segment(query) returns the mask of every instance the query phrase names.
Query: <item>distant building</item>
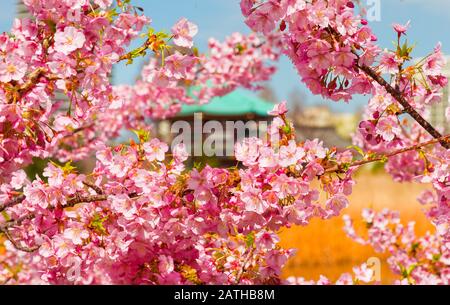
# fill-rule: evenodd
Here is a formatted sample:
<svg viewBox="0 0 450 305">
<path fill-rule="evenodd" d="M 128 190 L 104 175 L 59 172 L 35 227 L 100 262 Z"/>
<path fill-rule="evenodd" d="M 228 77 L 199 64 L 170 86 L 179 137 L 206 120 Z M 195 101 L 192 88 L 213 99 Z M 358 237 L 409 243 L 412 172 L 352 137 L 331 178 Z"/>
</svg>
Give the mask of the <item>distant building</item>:
<svg viewBox="0 0 450 305">
<path fill-rule="evenodd" d="M 191 154 L 194 154 L 194 150 L 204 143 L 206 139 L 214 140 L 216 150 L 223 152 L 223 156 L 211 156 L 214 162 L 224 165 L 235 165 L 235 159 L 226 153 L 230 151 L 234 153 L 234 144 L 240 142 L 244 137 L 265 135 L 269 124 L 272 119 L 267 113 L 274 108 L 274 104 L 259 97 L 250 95 L 241 90 L 237 90 L 222 97 L 213 98 L 209 103 L 201 105 L 183 105 L 181 110 L 175 117 L 157 122 L 157 136 L 167 143 L 171 143 L 176 137 L 180 136 L 181 132 L 176 130 L 172 130 L 175 122 L 186 122 L 190 127 L 192 134 L 189 143 L 184 143 Z M 213 132 L 205 131 L 207 124 L 213 121 L 219 123 L 223 132 L 217 132 L 215 129 Z M 194 136 L 195 132 L 199 136 L 196 127 L 200 123 L 202 131 L 200 142 L 196 142 Z M 240 125 L 244 126 L 245 132 L 240 134 L 235 127 Z M 194 158 L 194 162 L 199 159 L 206 158 L 206 153 L 202 151 L 203 158 Z"/>
<path fill-rule="evenodd" d="M 323 141 L 325 146 L 332 147 L 345 148 L 351 144 L 351 136 L 357 125 L 358 116 L 355 114 L 344 114 L 331 112 L 330 108 L 326 106 L 313 106 L 304 108 L 299 112 L 293 114 L 293 117 L 296 128 L 296 133 L 298 140 L 303 141 L 309 139 L 313 139 L 318 138 Z"/>
<path fill-rule="evenodd" d="M 432 106 L 430 113 L 430 123 L 434 126 L 440 130 L 445 134 L 450 133 L 450 125 L 447 121 L 445 113 L 447 108 L 450 107 L 450 97 L 449 93 L 450 89 L 450 81 L 443 90 L 443 94 L 442 101 L 437 104 Z M 447 59 L 447 65 L 444 71 L 444 75 L 450 80 L 450 55 Z"/>
</svg>

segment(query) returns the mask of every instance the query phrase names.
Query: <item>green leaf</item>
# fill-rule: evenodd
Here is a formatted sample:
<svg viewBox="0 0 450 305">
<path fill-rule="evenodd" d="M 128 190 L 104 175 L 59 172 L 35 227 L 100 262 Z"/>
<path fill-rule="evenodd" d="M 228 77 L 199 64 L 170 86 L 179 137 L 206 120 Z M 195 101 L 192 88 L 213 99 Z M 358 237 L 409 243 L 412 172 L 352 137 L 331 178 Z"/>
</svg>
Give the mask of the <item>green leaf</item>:
<svg viewBox="0 0 450 305">
<path fill-rule="evenodd" d="M 97 213 L 95 213 L 89 225 L 89 228 L 99 235 L 108 235 L 108 233 L 104 226 L 104 222 L 109 218 L 107 216 L 103 217 L 99 216 L 101 215 Z"/>
<path fill-rule="evenodd" d="M 2 211 L 2 216 L 4 217 L 5 221 L 10 221 L 11 218 L 10 217 L 6 211 Z"/>
<path fill-rule="evenodd" d="M 193 168 L 198 170 L 199 171 L 203 169 L 204 165 L 204 163 L 200 161 L 194 161 L 194 163 Z"/>
<path fill-rule="evenodd" d="M 50 28 L 51 32 L 54 33 L 56 32 L 56 24 L 53 20 L 49 19 L 47 19 L 44 21 L 46 25 Z"/>
<path fill-rule="evenodd" d="M 407 272 L 408 278 L 414 270 L 418 265 L 416 264 L 414 264 L 410 266 L 409 267 L 407 270 Z"/>
<path fill-rule="evenodd" d="M 60 165 L 55 162 L 50 160 L 50 163 L 62 170 L 66 176 L 67 175 L 73 173 L 75 173 L 77 168 L 76 167 L 72 165 L 72 160 L 71 160 L 67 162 L 63 165 Z"/>
<path fill-rule="evenodd" d="M 138 130 L 132 130 L 132 131 L 138 138 L 141 144 L 147 142 L 150 138 L 150 132 L 146 130 L 142 129 Z"/>
<path fill-rule="evenodd" d="M 418 242 L 416 242 L 411 245 L 411 250 L 412 252 L 416 252 L 420 246 L 420 243 Z"/>
<path fill-rule="evenodd" d="M 281 128 L 284 134 L 285 133 L 287 135 L 291 134 L 291 127 L 287 125 L 286 125 Z"/>
<path fill-rule="evenodd" d="M 254 246 L 255 239 L 255 235 L 254 232 L 250 232 L 245 238 L 246 245 L 249 249 L 250 248 Z"/>
<path fill-rule="evenodd" d="M 438 262 L 440 259 L 442 255 L 443 254 L 438 253 L 440 254 L 434 254 L 432 257 L 433 262 Z"/>
<path fill-rule="evenodd" d="M 359 153 L 363 158 L 365 155 L 364 151 L 359 146 L 353 145 L 351 145 L 345 148 L 349 149 L 353 149 Z"/>
<path fill-rule="evenodd" d="M 238 54 L 242 54 L 245 49 L 244 46 L 242 46 L 239 42 L 236 46 L 236 50 Z"/>
</svg>

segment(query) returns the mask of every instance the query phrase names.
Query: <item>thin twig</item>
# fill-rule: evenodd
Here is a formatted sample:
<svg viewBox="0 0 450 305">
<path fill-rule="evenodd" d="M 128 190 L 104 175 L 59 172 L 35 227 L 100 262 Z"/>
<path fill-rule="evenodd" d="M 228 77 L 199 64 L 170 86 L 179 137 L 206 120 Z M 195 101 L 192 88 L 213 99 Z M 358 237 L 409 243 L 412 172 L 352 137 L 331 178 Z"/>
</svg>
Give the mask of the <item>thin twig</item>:
<svg viewBox="0 0 450 305">
<path fill-rule="evenodd" d="M 3 231 L 3 232 L 7 238 L 12 244 L 18 250 L 30 253 L 34 252 L 40 248 L 41 247 L 37 245 L 30 248 L 25 246 L 20 245 L 12 236 L 9 231 L 9 229 L 7 229 Z"/>
<path fill-rule="evenodd" d="M 99 195 L 103 195 L 103 190 L 98 186 L 93 183 L 90 182 L 86 180 L 82 182 L 84 185 L 92 189 Z"/>
<path fill-rule="evenodd" d="M 25 198 L 25 197 L 23 194 L 12 199 L 11 200 L 0 205 L 0 212 L 2 212 L 6 209 L 10 207 L 14 206 L 22 202 Z"/>
<path fill-rule="evenodd" d="M 408 147 L 400 149 L 384 155 L 380 155 L 366 160 L 362 160 L 356 161 L 352 163 L 348 166 L 349 168 L 356 167 L 370 163 L 381 161 L 394 156 L 410 151 L 416 150 L 433 144 L 442 143 L 450 143 L 450 134 L 445 136 L 425 142 L 421 143 Z M 325 173 L 342 172 L 344 167 L 342 163 L 329 168 L 325 170 Z"/>
<path fill-rule="evenodd" d="M 253 255 L 254 249 L 256 248 L 252 247 L 249 252 L 245 259 L 240 271 L 239 272 L 237 275 L 236 280 L 236 284 L 239 284 L 241 280 L 242 277 L 246 271 L 248 262 L 249 262 Z"/>
</svg>

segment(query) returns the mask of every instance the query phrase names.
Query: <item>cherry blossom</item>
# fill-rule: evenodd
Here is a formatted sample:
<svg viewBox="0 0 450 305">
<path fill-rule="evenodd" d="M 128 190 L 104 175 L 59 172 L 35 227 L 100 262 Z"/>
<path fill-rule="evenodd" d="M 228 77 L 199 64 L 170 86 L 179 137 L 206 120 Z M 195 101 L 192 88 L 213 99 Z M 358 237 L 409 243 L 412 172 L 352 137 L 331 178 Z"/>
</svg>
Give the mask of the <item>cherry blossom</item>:
<svg viewBox="0 0 450 305">
<path fill-rule="evenodd" d="M 198 33 L 198 29 L 197 25 L 193 24 L 194 23 L 188 21 L 186 18 L 182 18 L 173 26 L 172 30 L 174 43 L 179 46 L 181 47 L 192 48 L 193 46 L 193 42 L 192 40 L 194 36 Z"/>
<path fill-rule="evenodd" d="M 33 18 L 16 19 L 10 32 L 0 35 L 0 226 L 0 232 L 4 237 L 0 281 L 6 283 L 97 284 L 361 284 L 374 282 L 374 271 L 365 262 L 333 282 L 321 275 L 317 282 L 298 278 L 281 279 L 282 269 L 296 251 L 281 247 L 278 231 L 293 225 L 307 225 L 314 219 L 326 220 L 339 216 L 350 203 L 355 170 L 368 163 L 383 162 L 388 173 L 398 182 L 418 182 L 431 186 L 418 198 L 436 231 L 417 238 L 412 224 L 403 225 L 397 212 L 363 210 L 363 223 L 368 237 L 361 235 L 349 217 L 344 217 L 346 233 L 358 243 L 373 246 L 376 251 L 389 253 L 389 266 L 399 277 L 396 284 L 449 284 L 450 209 L 448 204 L 450 172 L 449 136 L 443 135 L 428 122 L 430 107 L 440 102 L 447 80 L 441 72 L 446 63 L 439 43 L 424 59 L 411 62 L 413 47 L 403 40 L 410 26 L 394 25 L 398 47 L 392 51 L 379 47 L 367 22 L 358 14 L 353 1 L 242 0 L 241 7 L 247 25 L 256 32 L 248 35 L 233 33 L 222 41 L 210 38 L 205 54 L 193 49 L 193 39 L 199 30 L 195 24 L 183 18 L 173 26 L 171 34 L 150 28 L 151 20 L 126 1 L 117 1 L 117 7 L 109 0 L 85 1 L 24 0 Z M 281 102 L 268 113 L 274 117 L 264 139 L 246 138 L 235 146 L 236 166 L 227 169 L 195 165 L 191 170 L 186 162 L 189 156 L 184 145 L 178 145 L 170 153 L 168 144 L 152 137 L 151 119 L 175 116 L 184 104 L 202 104 L 241 87 L 256 90 L 276 72 L 274 64 L 282 53 L 290 58 L 302 81 L 313 93 L 338 102 L 347 102 L 356 94 L 371 94 L 354 139 L 354 147 L 343 150 L 325 146 L 319 138 L 297 142 L 293 123 L 287 118 L 287 102 Z M 113 66 L 122 61 L 128 62 L 151 53 L 136 84 L 111 86 L 110 77 Z M 50 160 L 35 177 L 28 177 L 24 170 L 36 159 Z M 95 153 L 94 169 L 83 172 L 72 161 L 87 159 Z M 119 138 L 123 130 L 134 131 L 138 139 L 118 144 L 111 141 Z M 146 38 L 142 46 L 129 51 L 131 42 L 140 35 Z"/>
<path fill-rule="evenodd" d="M 71 26 L 66 26 L 63 31 L 57 31 L 54 37 L 55 43 L 54 47 L 57 51 L 67 55 L 76 50 L 82 48 L 86 40 L 84 35 L 82 32 Z"/>
</svg>

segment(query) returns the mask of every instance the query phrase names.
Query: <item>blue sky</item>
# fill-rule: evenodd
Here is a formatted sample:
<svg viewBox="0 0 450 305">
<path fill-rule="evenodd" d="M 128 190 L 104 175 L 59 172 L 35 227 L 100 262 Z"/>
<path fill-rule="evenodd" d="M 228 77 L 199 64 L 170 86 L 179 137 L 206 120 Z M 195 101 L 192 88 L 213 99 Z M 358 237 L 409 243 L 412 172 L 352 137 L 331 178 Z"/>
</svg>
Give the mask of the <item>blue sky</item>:
<svg viewBox="0 0 450 305">
<path fill-rule="evenodd" d="M 404 23 L 411 19 L 411 27 L 408 35 L 410 42 L 416 42 L 415 57 L 424 56 L 430 52 L 437 42 L 441 41 L 445 54 L 450 54 L 450 35 L 447 30 L 450 29 L 450 0 L 381 0 L 380 21 L 370 22 L 379 40 L 380 46 L 390 48 L 395 37 L 391 26 L 393 22 Z M 199 33 L 194 41 L 200 50 L 206 50 L 208 37 L 222 39 L 232 32 L 248 33 L 249 31 L 243 21 L 239 6 L 239 0 L 132 0 L 132 3 L 143 8 L 146 15 L 152 18 L 152 26 L 159 30 L 169 30 L 174 23 L 183 16 L 199 25 Z M 367 101 L 367 97 L 358 97 L 348 104 L 326 101 L 316 96 L 311 95 L 301 82 L 295 71 L 287 58 L 283 57 L 278 66 L 278 71 L 269 84 L 274 90 L 279 100 L 288 99 L 291 90 L 297 89 L 303 93 L 306 104 L 328 104 L 334 111 L 345 112 L 357 111 Z M 8 31 L 14 18 L 16 0 L 0 0 L 0 32 Z M 131 66 L 119 66 L 114 81 L 118 83 L 133 83 L 139 72 L 141 63 L 137 61 Z M 377 0 L 360 0 L 368 4 Z"/>
</svg>

